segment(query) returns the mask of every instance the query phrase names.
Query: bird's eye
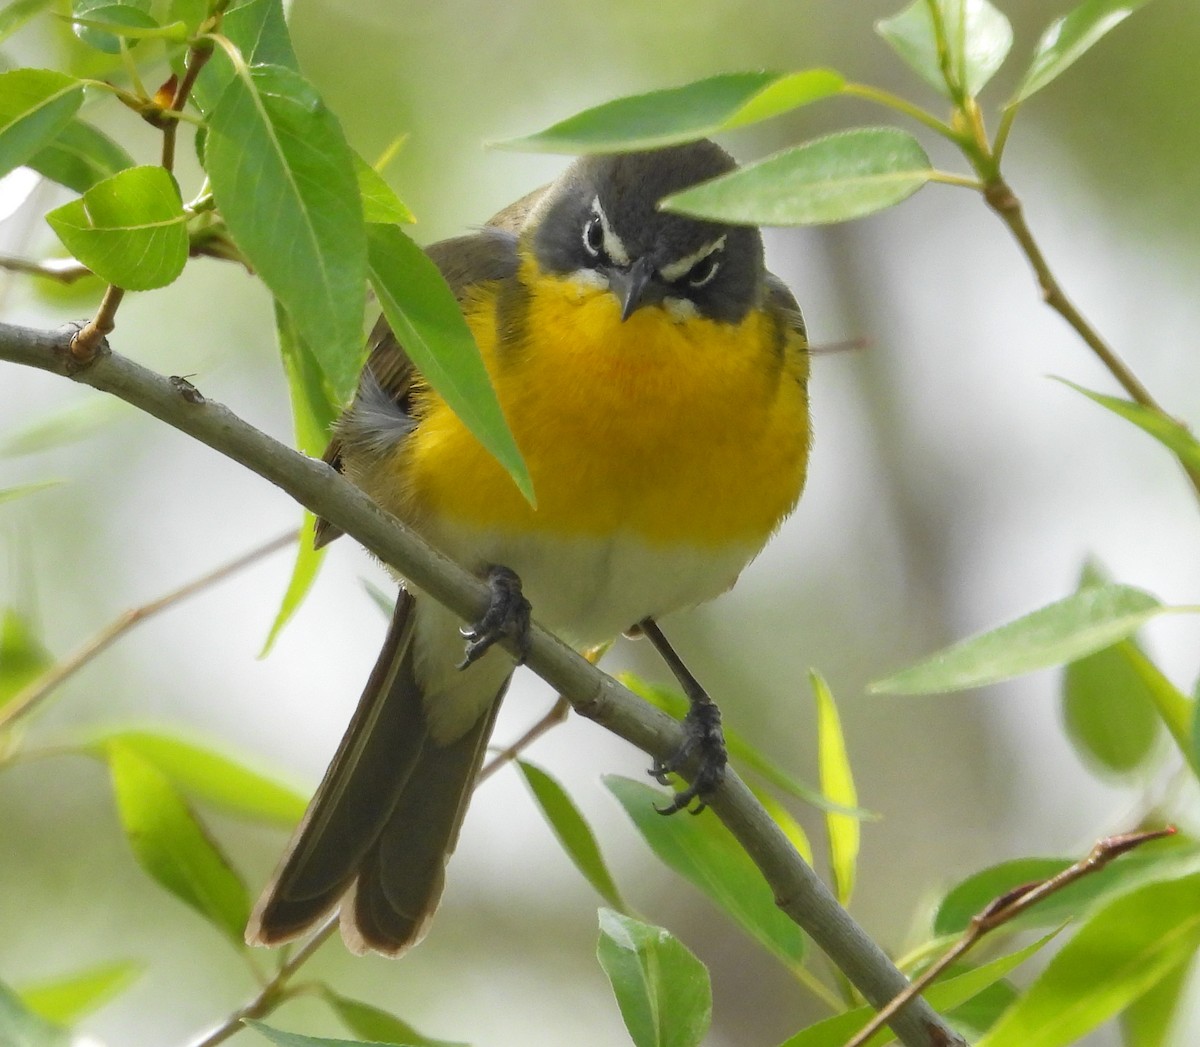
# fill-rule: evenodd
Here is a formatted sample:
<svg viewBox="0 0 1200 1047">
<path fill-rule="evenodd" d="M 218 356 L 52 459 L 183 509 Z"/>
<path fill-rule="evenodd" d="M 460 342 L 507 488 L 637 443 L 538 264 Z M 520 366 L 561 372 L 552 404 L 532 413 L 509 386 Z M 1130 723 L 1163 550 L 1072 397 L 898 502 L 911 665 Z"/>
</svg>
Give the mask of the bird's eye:
<svg viewBox="0 0 1200 1047">
<path fill-rule="evenodd" d="M 601 220 L 598 215 L 593 215 L 585 224 L 582 236 L 584 247 L 588 254 L 594 258 L 600 258 L 604 252 L 604 232 Z"/>
<path fill-rule="evenodd" d="M 720 263 L 714 256 L 715 252 L 701 259 L 687 272 L 685 279 L 688 285 L 693 288 L 699 288 L 705 286 L 714 278 L 720 267 Z"/>
</svg>

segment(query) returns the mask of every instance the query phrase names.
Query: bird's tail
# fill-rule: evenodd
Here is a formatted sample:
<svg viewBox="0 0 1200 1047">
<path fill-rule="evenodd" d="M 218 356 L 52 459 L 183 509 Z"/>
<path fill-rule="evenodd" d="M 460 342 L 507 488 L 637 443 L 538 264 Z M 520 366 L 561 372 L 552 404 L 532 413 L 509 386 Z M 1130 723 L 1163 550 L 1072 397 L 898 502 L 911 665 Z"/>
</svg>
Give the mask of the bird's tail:
<svg viewBox="0 0 1200 1047">
<path fill-rule="evenodd" d="M 386 640 L 346 733 L 278 869 L 255 908 L 245 936 L 249 944 L 276 945 L 311 931 L 341 903 L 342 933 L 351 949 L 398 955 L 423 938 L 443 890 L 445 863 L 455 843 L 507 681 L 506 677 L 489 706 L 463 734 L 442 745 L 431 736 L 425 697 L 414 670 L 415 598 L 401 591 Z M 462 673 L 464 685 L 472 673 Z"/>
</svg>

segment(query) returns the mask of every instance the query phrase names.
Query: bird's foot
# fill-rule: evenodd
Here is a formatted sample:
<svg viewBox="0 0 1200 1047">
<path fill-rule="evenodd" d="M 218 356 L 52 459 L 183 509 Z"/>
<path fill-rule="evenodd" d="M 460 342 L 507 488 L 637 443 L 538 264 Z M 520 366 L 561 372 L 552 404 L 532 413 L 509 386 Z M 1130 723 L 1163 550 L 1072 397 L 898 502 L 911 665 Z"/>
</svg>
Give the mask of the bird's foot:
<svg viewBox="0 0 1200 1047">
<path fill-rule="evenodd" d="M 463 658 L 456 667 L 463 670 L 478 660 L 496 643 L 506 638 L 512 638 L 518 646 L 517 664 L 522 664 L 528 656 L 530 640 L 531 606 L 523 594 L 520 578 L 509 568 L 493 564 L 488 570 L 486 579 L 490 592 L 490 603 L 480 621 L 459 630 L 466 641 Z"/>
<path fill-rule="evenodd" d="M 669 775 L 678 771 L 695 756 L 698 764 L 696 772 L 689 785 L 676 793 L 671 803 L 667 807 L 655 808 L 660 814 L 669 815 L 685 809 L 697 815 L 707 807 L 706 799 L 724 780 L 727 761 L 727 751 L 721 724 L 721 715 L 718 706 L 705 696 L 703 701 L 694 700 L 683 722 L 684 740 L 674 753 L 665 760 L 655 760 L 649 773 L 662 784 L 669 784 Z"/>
</svg>

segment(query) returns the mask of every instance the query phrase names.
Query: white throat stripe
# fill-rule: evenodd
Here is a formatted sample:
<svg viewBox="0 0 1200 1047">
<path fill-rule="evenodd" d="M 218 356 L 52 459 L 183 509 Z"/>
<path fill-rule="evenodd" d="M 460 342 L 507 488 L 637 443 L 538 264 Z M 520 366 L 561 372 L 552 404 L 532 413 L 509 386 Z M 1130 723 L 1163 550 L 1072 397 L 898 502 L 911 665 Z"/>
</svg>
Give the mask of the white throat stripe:
<svg viewBox="0 0 1200 1047">
<path fill-rule="evenodd" d="M 712 254 L 724 249 L 727 235 L 723 235 L 686 256 L 660 268 L 660 274 L 663 279 L 669 282 L 673 282 L 683 277 L 698 263 Z"/>
</svg>

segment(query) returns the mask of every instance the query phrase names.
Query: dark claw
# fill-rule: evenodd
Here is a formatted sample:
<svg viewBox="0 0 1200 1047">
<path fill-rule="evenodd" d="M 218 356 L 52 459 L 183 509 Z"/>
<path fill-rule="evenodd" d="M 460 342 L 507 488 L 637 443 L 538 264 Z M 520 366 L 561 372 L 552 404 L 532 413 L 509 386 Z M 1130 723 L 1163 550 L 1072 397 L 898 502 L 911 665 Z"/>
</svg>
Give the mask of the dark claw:
<svg viewBox="0 0 1200 1047">
<path fill-rule="evenodd" d="M 707 806 L 705 797 L 712 793 L 724 780 L 727 757 L 727 752 L 722 730 L 720 709 L 710 700 L 694 702 L 683 722 L 685 737 L 683 742 L 673 754 L 665 760 L 655 760 L 649 773 L 662 784 L 669 784 L 668 775 L 678 771 L 695 755 L 698 761 L 698 768 L 691 784 L 676 793 L 670 805 L 661 808 L 655 807 L 659 814 L 670 815 L 686 809 L 693 814 L 699 814 Z"/>
<path fill-rule="evenodd" d="M 482 618 L 473 625 L 459 630 L 466 640 L 463 659 L 456 665 L 459 670 L 465 669 L 480 658 L 498 641 L 510 637 L 514 639 L 519 649 L 517 664 L 522 664 L 528 656 L 530 643 L 531 606 L 523 595 L 520 579 L 510 568 L 494 564 L 489 568 L 486 580 L 491 593 L 489 605 Z"/>
</svg>

